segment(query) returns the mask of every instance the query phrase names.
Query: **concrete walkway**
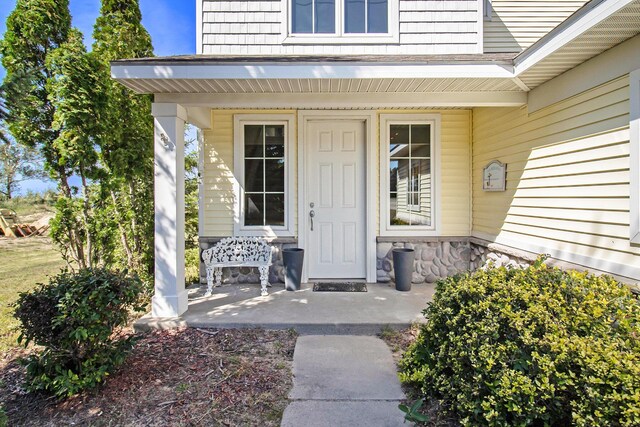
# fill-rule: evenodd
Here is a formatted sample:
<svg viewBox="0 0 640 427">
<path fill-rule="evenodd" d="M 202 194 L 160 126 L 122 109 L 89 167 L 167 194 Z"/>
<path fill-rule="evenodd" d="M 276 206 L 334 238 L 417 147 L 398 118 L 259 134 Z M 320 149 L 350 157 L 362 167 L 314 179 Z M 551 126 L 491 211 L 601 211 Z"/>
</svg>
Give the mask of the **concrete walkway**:
<svg viewBox="0 0 640 427">
<path fill-rule="evenodd" d="M 293 364 L 294 385 L 289 397 L 291 402 L 285 410 L 281 426 L 286 427 L 353 427 L 364 426 L 371 427 L 402 426 L 404 415 L 398 408 L 398 404 L 404 397 L 390 350 L 382 340 L 369 336 L 331 335 L 309 335 L 299 337 L 295 348 Z"/>
</svg>

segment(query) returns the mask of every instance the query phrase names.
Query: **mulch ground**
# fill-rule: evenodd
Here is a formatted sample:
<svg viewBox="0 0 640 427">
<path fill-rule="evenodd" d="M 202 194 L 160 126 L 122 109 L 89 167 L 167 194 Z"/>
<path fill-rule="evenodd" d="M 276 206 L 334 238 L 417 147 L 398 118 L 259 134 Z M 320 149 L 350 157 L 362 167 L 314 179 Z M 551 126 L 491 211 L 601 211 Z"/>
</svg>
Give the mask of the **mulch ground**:
<svg viewBox="0 0 640 427">
<path fill-rule="evenodd" d="M 419 325 L 414 325 L 408 328 L 398 331 L 386 330 L 381 333 L 380 337 L 390 348 L 397 366 L 403 354 L 416 339 L 420 331 Z M 429 422 L 417 425 L 431 427 L 459 427 L 460 424 L 456 416 L 445 411 L 441 403 L 435 399 L 425 399 L 425 403 L 419 412 L 429 417 Z M 403 403 L 409 406 L 422 395 L 421 391 L 417 388 L 402 384 L 402 388 L 407 398 Z"/>
<path fill-rule="evenodd" d="M 292 384 L 291 367 L 297 333 L 289 331 L 267 331 L 258 329 L 214 330 L 181 329 L 148 333 L 139 340 L 123 366 L 109 378 L 105 384 L 94 390 L 69 399 L 58 401 L 41 394 L 26 393 L 22 388 L 24 370 L 17 362 L 17 357 L 24 354 L 24 350 L 13 350 L 0 359 L 0 405 L 6 413 L 10 426 L 106 425 L 132 426 L 279 426 Z"/>
</svg>

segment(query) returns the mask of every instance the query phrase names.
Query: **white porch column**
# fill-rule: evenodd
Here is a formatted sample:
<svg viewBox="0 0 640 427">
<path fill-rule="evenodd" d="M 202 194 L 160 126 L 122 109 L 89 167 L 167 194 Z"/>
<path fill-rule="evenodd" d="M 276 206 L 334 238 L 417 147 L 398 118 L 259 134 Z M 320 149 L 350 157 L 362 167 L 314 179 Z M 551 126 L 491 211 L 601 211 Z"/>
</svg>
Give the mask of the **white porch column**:
<svg viewBox="0 0 640 427">
<path fill-rule="evenodd" d="M 185 225 L 184 192 L 184 131 L 187 112 L 181 105 L 173 103 L 153 103 L 152 112 L 154 118 L 155 198 L 155 293 L 152 300 L 152 316 L 157 317 L 178 317 L 188 309 L 187 292 L 184 287 L 185 252 L 184 223 Z"/>
</svg>

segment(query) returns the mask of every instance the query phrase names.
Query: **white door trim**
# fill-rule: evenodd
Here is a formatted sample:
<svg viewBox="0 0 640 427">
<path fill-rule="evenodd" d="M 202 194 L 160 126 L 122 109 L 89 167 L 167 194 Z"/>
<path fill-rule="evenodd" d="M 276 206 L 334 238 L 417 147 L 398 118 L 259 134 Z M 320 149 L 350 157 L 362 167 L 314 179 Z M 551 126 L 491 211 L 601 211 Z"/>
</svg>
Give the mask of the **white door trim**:
<svg viewBox="0 0 640 427">
<path fill-rule="evenodd" d="M 377 139 L 377 113 L 373 111 L 362 111 L 356 110 L 344 111 L 322 110 L 298 110 L 298 136 L 297 141 L 298 147 L 298 244 L 302 249 L 307 247 L 309 227 L 308 211 L 306 195 L 306 152 L 305 147 L 306 141 L 307 122 L 311 120 L 361 120 L 365 122 L 365 168 L 366 172 L 365 197 L 365 211 L 366 282 L 371 283 L 376 283 L 376 233 L 377 211 L 376 207 L 377 199 Z M 308 282 L 308 263 L 304 263 L 302 282 Z"/>
</svg>

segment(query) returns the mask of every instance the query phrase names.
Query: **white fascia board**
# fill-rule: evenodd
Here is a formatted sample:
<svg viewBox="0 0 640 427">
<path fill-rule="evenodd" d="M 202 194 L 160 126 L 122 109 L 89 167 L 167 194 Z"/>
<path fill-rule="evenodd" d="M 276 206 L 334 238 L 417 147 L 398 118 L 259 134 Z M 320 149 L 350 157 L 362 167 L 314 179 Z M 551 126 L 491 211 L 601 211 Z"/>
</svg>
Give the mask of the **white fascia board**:
<svg viewBox="0 0 640 427">
<path fill-rule="evenodd" d="M 573 19 L 571 18 L 558 26 L 548 34 L 548 40 L 542 39 L 537 43 L 528 48 L 515 58 L 514 62 L 515 66 L 515 76 L 518 76 L 564 46 L 566 45 L 591 28 L 608 18 L 613 14 L 633 2 L 635 0 L 602 0 Z"/>
<path fill-rule="evenodd" d="M 289 93 L 240 94 L 236 93 L 199 94 L 169 93 L 155 94 L 155 102 L 170 102 L 188 106 L 196 106 L 212 108 L 302 108 L 306 109 L 341 108 L 410 108 L 433 107 L 457 107 L 461 108 L 482 107 L 508 107 L 525 105 L 527 101 L 527 93 L 521 92 L 441 92 L 439 93 Z"/>
<path fill-rule="evenodd" d="M 640 245 L 640 68 L 630 73 L 629 80 L 630 78 L 630 240 L 633 245 Z"/>
<path fill-rule="evenodd" d="M 196 4 L 196 54 L 203 54 L 203 0 L 195 0 Z"/>
<path fill-rule="evenodd" d="M 389 78 L 514 78 L 512 66 L 497 64 L 417 64 L 395 63 L 391 64 L 346 62 L 342 63 L 233 63 L 209 65 L 187 64 L 160 65 L 124 64 L 113 64 L 111 68 L 112 77 L 117 80 L 138 79 L 265 79 L 312 79 Z"/>
</svg>

